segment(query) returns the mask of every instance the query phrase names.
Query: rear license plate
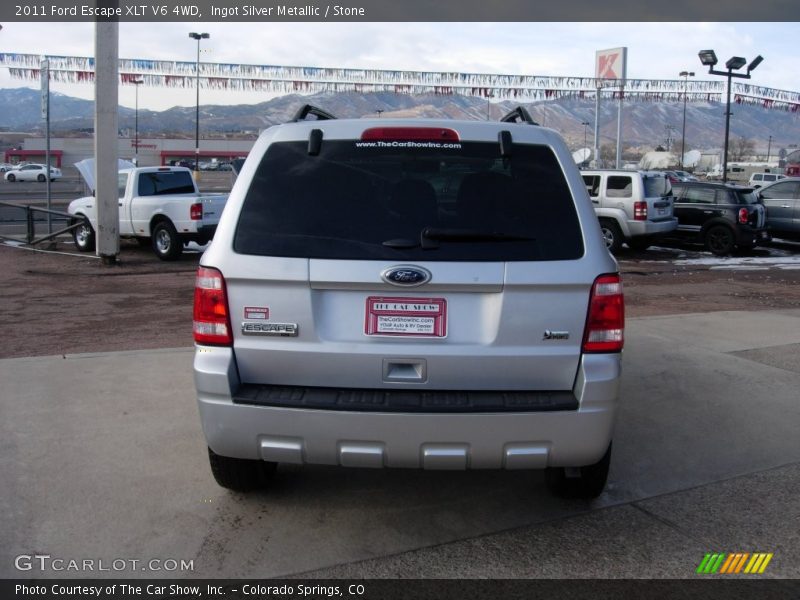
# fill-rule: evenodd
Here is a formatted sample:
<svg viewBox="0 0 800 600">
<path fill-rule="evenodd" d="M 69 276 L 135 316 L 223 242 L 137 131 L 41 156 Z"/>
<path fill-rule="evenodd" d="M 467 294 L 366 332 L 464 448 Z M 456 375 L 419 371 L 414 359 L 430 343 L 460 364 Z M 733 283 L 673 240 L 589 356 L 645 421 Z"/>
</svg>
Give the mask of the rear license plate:
<svg viewBox="0 0 800 600">
<path fill-rule="evenodd" d="M 663 208 L 665 209 L 660 208 L 659 210 L 658 208 L 658 215 L 663 215 L 667 214 L 667 209 Z"/>
<path fill-rule="evenodd" d="M 435 337 L 439 338 L 446 337 L 447 331 L 447 304 L 445 298 L 409 298 L 387 297 L 367 297 L 366 304 L 365 335 L 381 336 Z"/>
</svg>

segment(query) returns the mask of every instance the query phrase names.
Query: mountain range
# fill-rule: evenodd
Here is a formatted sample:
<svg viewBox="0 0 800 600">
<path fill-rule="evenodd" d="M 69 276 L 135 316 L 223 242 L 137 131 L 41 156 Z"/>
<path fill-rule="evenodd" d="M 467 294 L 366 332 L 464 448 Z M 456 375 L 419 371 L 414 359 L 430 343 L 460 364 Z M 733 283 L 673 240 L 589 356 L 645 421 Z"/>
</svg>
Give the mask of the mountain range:
<svg viewBox="0 0 800 600">
<path fill-rule="evenodd" d="M 287 122 L 304 103 L 314 104 L 342 118 L 364 117 L 369 115 L 387 117 L 434 117 L 455 119 L 486 120 L 488 111 L 492 119 L 497 119 L 521 103 L 508 101 L 487 103 L 485 99 L 456 95 L 416 96 L 388 93 L 322 93 L 308 96 L 294 94 L 251 105 L 200 105 L 201 136 L 205 138 L 254 137 L 260 131 L 274 124 Z M 672 151 L 680 151 L 683 103 L 649 102 L 626 102 L 623 109 L 623 143 L 639 152 L 667 146 L 667 137 L 671 137 Z M 765 153 L 769 144 L 775 154 L 781 148 L 792 148 L 800 144 L 800 114 L 743 105 L 732 105 L 730 137 L 752 140 L 758 153 Z M 560 132 L 572 149 L 593 145 L 594 100 L 561 99 L 524 105 L 537 122 Z M 44 127 L 40 112 L 40 91 L 30 88 L 0 89 L 0 129 L 42 135 Z M 686 108 L 686 149 L 713 150 L 722 147 L 725 127 L 725 106 L 719 102 L 689 103 Z M 90 135 L 93 129 L 93 102 L 53 92 L 51 96 L 51 136 Z M 172 107 L 164 111 L 138 110 L 139 137 L 194 137 L 195 107 Z M 617 126 L 617 102 L 605 101 L 600 109 L 601 141 L 602 145 L 615 143 Z M 122 134 L 134 135 L 135 109 L 119 106 L 119 126 Z"/>
</svg>

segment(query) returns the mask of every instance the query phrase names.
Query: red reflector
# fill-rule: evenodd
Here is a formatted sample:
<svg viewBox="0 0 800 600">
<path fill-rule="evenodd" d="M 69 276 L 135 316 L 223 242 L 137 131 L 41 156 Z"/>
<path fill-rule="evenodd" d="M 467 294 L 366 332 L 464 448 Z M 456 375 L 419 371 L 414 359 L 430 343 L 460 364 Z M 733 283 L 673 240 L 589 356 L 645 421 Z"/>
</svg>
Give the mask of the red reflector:
<svg viewBox="0 0 800 600">
<path fill-rule="evenodd" d="M 619 274 L 612 274 L 599 276 L 593 284 L 590 300 L 585 334 L 583 342 L 583 352 L 590 353 L 598 353 L 621 352 L 624 342 L 624 299 L 622 289 L 622 284 Z"/>
<path fill-rule="evenodd" d="M 738 215 L 738 220 L 740 224 L 747 224 L 749 216 L 748 210 L 745 208 L 740 208 Z"/>
<path fill-rule="evenodd" d="M 230 324 L 228 305 L 225 282 L 221 273 L 215 269 L 199 267 L 196 276 L 193 316 L 193 331 L 195 343 L 207 345 L 230 346 L 232 342 L 232 332 Z"/>
<path fill-rule="evenodd" d="M 201 220 L 203 215 L 203 208 L 201 203 L 193 203 L 190 208 L 190 220 Z"/>
<path fill-rule="evenodd" d="M 634 220 L 647 220 L 647 203 L 643 201 L 634 202 Z"/>
<path fill-rule="evenodd" d="M 424 141 L 459 142 L 459 135 L 455 130 L 446 128 L 416 127 L 377 127 L 366 129 L 361 136 L 361 141 Z"/>
</svg>

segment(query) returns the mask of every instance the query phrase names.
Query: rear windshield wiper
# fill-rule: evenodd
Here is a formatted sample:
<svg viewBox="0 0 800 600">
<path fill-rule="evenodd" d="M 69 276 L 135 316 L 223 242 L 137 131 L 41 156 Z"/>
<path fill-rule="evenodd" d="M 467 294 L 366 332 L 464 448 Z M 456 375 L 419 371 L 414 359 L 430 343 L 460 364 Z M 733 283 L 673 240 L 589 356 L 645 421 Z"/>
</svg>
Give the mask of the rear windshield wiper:
<svg viewBox="0 0 800 600">
<path fill-rule="evenodd" d="M 382 242 L 386 246 L 399 249 L 419 247 L 423 249 L 434 249 L 439 247 L 438 241 L 455 242 L 503 242 L 526 241 L 535 241 L 536 238 L 514 234 L 478 230 L 474 229 L 448 228 L 436 228 L 426 227 L 420 233 L 420 238 L 419 242 L 406 239 L 395 239 Z"/>
</svg>

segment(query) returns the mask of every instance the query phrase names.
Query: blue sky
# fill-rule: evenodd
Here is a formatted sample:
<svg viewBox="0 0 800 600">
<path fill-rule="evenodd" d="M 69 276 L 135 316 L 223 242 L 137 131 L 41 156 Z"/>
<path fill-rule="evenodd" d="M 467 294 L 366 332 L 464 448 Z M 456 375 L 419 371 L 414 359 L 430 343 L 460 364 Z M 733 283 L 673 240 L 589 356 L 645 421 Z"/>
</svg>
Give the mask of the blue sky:
<svg viewBox="0 0 800 600">
<path fill-rule="evenodd" d="M 733 54 L 750 60 L 760 53 L 766 59 L 753 74 L 752 84 L 800 92 L 800 76 L 798 71 L 800 23 L 268 23 L 121 23 L 119 57 L 194 61 L 197 43 L 187 37 L 190 31 L 209 32 L 212 38 L 203 41 L 202 61 L 302 66 L 426 70 L 537 75 L 593 76 L 595 51 L 622 46 L 628 47 L 628 77 L 636 78 L 676 79 L 681 70 L 695 71 L 698 78 L 717 79 L 701 66 L 696 52 L 712 47 L 723 64 Z M 39 54 L 90 56 L 94 53 L 94 25 L 90 23 L 5 23 L 0 34 L 0 51 Z M 139 107 L 161 110 L 175 105 L 194 106 L 195 92 L 141 87 L 139 94 Z M 232 104 L 260 102 L 269 99 L 262 94 L 202 91 L 201 104 Z M 52 90 L 91 99 L 93 86 L 53 84 Z M 29 85 L 10 79 L 6 70 L 0 68 L 0 88 Z M 120 89 L 120 104 L 134 106 L 134 89 L 126 87 Z"/>
</svg>

